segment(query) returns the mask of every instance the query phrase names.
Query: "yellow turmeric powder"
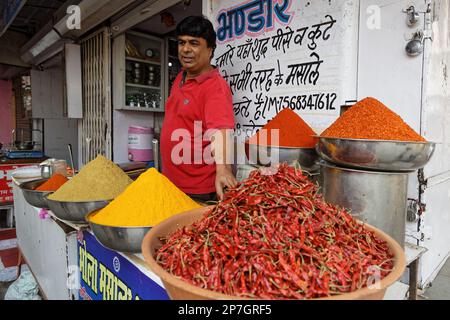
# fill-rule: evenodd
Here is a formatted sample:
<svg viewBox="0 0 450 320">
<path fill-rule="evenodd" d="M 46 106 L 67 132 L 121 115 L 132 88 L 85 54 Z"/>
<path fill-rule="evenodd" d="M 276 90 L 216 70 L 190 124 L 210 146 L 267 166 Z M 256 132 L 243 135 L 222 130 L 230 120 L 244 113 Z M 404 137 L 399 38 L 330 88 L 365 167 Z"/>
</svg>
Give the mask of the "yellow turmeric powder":
<svg viewBox="0 0 450 320">
<path fill-rule="evenodd" d="M 90 221 L 101 225 L 133 227 L 136 226 L 153 226 L 173 215 L 189 210 L 200 207 L 199 205 L 180 190 L 169 180 L 163 175 L 153 168 L 151 168 L 139 176 L 138 179 L 128 186 L 125 191 L 107 206 L 90 217 Z"/>
</svg>

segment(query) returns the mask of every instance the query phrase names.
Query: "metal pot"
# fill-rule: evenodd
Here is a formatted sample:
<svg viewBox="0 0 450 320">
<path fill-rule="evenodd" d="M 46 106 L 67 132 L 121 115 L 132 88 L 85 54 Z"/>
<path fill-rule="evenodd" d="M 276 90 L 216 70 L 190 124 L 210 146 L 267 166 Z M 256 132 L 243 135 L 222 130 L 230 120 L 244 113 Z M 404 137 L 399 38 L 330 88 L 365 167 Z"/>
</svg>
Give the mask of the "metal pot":
<svg viewBox="0 0 450 320">
<path fill-rule="evenodd" d="M 402 172 L 385 172 L 367 171 L 338 167 L 332 164 L 321 162 L 321 180 L 323 197 L 326 201 L 349 209 L 354 217 L 378 228 L 385 232 L 393 238 L 404 248 L 407 202 L 408 173 Z"/>
<path fill-rule="evenodd" d="M 41 174 L 42 178 L 47 179 L 49 179 L 53 174 L 53 166 L 49 164 L 44 164 L 46 165 L 41 165 Z"/>
<path fill-rule="evenodd" d="M 15 140 L 14 145 L 16 148 L 16 149 L 24 151 L 31 150 L 33 150 L 35 145 L 35 142 L 33 141 L 16 141 Z"/>
</svg>

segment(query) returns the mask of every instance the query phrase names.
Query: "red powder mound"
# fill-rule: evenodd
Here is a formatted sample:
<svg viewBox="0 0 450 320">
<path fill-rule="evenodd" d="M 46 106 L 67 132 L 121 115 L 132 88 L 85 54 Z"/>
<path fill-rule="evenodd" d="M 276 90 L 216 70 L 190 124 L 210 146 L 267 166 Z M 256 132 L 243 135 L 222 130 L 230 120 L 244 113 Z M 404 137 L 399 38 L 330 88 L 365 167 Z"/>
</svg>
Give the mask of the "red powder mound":
<svg viewBox="0 0 450 320">
<path fill-rule="evenodd" d="M 427 141 L 417 133 L 407 124 L 403 121 L 401 117 L 375 98 L 369 97 L 358 102 L 341 115 L 334 123 L 321 134 L 322 137 L 347 138 L 374 140 L 387 140 L 410 141 Z"/>
<path fill-rule="evenodd" d="M 51 178 L 42 184 L 37 188 L 34 190 L 41 191 L 55 191 L 59 189 L 62 185 L 68 181 L 68 179 L 64 176 L 60 174 L 54 174 Z"/>
<path fill-rule="evenodd" d="M 262 145 L 286 147 L 295 147 L 312 148 L 316 145 L 318 138 L 313 137 L 316 134 L 302 118 L 289 108 L 286 108 L 281 111 L 270 121 L 254 135 L 248 140 L 248 143 Z M 279 144 L 275 141 L 272 142 L 271 136 L 272 130 L 279 130 Z M 263 129 L 267 130 L 267 139 L 265 139 L 261 133 Z"/>
</svg>

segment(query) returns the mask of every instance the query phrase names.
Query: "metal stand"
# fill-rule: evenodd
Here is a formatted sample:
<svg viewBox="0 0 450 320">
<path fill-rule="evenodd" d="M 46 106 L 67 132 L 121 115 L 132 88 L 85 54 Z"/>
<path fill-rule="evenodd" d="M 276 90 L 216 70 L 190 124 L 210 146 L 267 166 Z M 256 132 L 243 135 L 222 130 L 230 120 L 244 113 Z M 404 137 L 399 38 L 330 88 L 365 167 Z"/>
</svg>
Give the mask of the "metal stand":
<svg viewBox="0 0 450 320">
<path fill-rule="evenodd" d="M 418 278 L 418 268 L 421 256 L 428 250 L 423 247 L 418 246 L 407 243 L 405 243 L 405 251 L 407 262 L 407 266 L 409 269 L 409 300 L 417 300 Z"/>
</svg>

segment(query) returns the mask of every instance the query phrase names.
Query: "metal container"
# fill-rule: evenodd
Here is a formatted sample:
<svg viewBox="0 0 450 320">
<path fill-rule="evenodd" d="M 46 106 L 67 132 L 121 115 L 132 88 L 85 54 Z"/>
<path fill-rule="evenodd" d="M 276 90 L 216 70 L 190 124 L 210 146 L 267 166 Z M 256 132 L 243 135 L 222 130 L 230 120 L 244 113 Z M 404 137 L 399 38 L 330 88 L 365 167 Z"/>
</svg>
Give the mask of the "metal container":
<svg viewBox="0 0 450 320">
<path fill-rule="evenodd" d="M 71 202 L 73 201 L 60 201 L 52 200 L 47 197 L 46 198 L 49 208 L 54 214 L 59 219 L 71 222 L 86 222 L 85 217 L 90 213 L 99 209 L 103 208 L 109 204 L 111 200 L 87 201 Z"/>
<path fill-rule="evenodd" d="M 393 238 L 404 248 L 407 202 L 408 173 L 402 172 L 381 172 L 367 171 L 338 167 L 329 163 L 321 162 L 321 175 L 322 191 L 325 201 L 350 209 L 351 213 L 354 217 L 380 229 L 385 232 Z"/>
<path fill-rule="evenodd" d="M 101 244 L 109 249 L 121 252 L 140 253 L 142 241 L 147 233 L 151 228 L 150 226 L 138 227 L 130 227 L 124 226 L 120 227 L 103 225 L 95 223 L 90 220 L 90 217 L 97 212 L 91 212 L 86 218 L 94 235 Z"/>
<path fill-rule="evenodd" d="M 48 159 L 44 161 L 39 165 L 41 169 L 41 176 L 44 178 L 49 178 L 53 176 L 53 175 L 57 173 L 62 175 L 67 176 L 67 162 L 64 160 L 59 160 L 55 159 L 51 158 L 53 159 Z"/>
<path fill-rule="evenodd" d="M 263 165 L 263 166 L 286 162 L 290 164 L 297 162 L 299 163 L 303 170 L 310 172 L 314 172 L 319 170 L 317 163 L 318 156 L 315 148 L 280 147 L 259 145 L 246 143 L 245 148 L 247 159 L 253 164 Z"/>
<path fill-rule="evenodd" d="M 49 179 L 37 179 L 39 180 L 34 180 L 22 183 L 20 186 L 24 197 L 27 202 L 31 205 L 38 208 L 48 208 L 48 204 L 45 197 L 53 193 L 53 191 L 41 191 L 35 190 L 36 188 L 48 180 Z"/>
<path fill-rule="evenodd" d="M 26 151 L 33 150 L 36 143 L 33 141 L 15 141 L 14 144 L 17 150 Z"/>
<path fill-rule="evenodd" d="M 320 137 L 317 146 L 317 153 L 325 160 L 342 166 L 360 169 L 366 169 L 380 171 L 390 171 L 394 172 L 403 171 L 413 171 L 422 168 L 427 164 L 434 152 L 435 148 L 435 143 L 431 142 L 413 142 L 397 141 L 332 138 Z"/>
<path fill-rule="evenodd" d="M 156 139 L 152 139 L 152 148 L 153 152 L 154 166 L 156 170 L 161 171 L 160 164 L 160 158 L 159 141 Z"/>
<path fill-rule="evenodd" d="M 47 165 L 47 164 L 45 165 L 41 165 L 41 176 L 44 178 L 49 179 L 53 174 L 53 169 L 51 165 Z"/>
</svg>

